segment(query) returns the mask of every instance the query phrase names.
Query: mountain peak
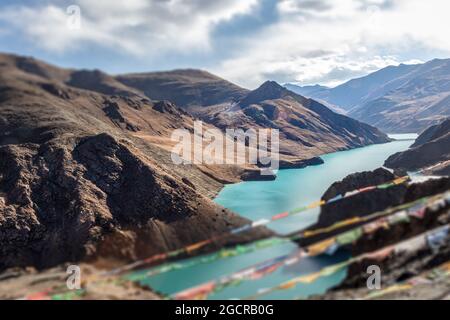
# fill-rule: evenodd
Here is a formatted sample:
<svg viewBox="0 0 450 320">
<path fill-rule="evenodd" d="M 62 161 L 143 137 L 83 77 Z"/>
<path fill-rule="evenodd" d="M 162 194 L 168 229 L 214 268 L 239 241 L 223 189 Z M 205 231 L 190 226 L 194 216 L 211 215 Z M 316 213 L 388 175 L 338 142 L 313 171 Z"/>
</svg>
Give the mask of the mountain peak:
<svg viewBox="0 0 450 320">
<path fill-rule="evenodd" d="M 265 81 L 261 86 L 256 89 L 252 91 L 240 102 L 241 106 L 246 106 L 252 104 L 258 103 L 267 100 L 272 100 L 281 98 L 287 95 L 289 91 L 276 82 L 274 81 Z"/>
<path fill-rule="evenodd" d="M 283 93 L 287 93 L 287 89 L 285 88 L 275 81 L 267 80 L 269 81 L 264 82 L 260 87 L 253 91 L 256 92 L 263 92 L 267 95 L 273 96 L 273 99 L 282 97 Z"/>
<path fill-rule="evenodd" d="M 278 89 L 282 90 L 283 88 L 282 86 L 275 81 L 269 80 L 265 81 L 257 90 L 262 89 L 269 89 L 271 88 Z"/>
</svg>

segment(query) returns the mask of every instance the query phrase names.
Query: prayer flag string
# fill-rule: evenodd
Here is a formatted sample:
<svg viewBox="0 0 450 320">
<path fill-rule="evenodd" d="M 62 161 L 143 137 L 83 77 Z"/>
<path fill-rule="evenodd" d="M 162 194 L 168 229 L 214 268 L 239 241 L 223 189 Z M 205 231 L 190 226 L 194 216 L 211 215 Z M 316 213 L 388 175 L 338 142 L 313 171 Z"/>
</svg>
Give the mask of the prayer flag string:
<svg viewBox="0 0 450 320">
<path fill-rule="evenodd" d="M 335 198 L 328 201 L 322 200 L 316 201 L 307 206 L 294 209 L 290 211 L 277 214 L 268 219 L 259 220 L 243 226 L 231 230 L 225 233 L 173 251 L 167 253 L 157 254 L 148 258 L 134 262 L 130 264 L 116 268 L 104 273 L 103 275 L 107 276 L 120 274 L 143 266 L 173 258 L 187 253 L 190 254 L 218 240 L 248 231 L 258 227 L 264 226 L 274 221 L 277 221 L 316 208 L 323 206 L 329 203 L 355 196 L 355 195 L 375 189 L 384 189 L 389 188 L 406 183 L 410 180 L 409 176 L 398 178 L 390 182 L 375 186 L 370 189 L 367 187 L 349 192 L 346 193 L 337 200 Z"/>
<path fill-rule="evenodd" d="M 389 227 L 401 223 L 409 222 L 409 216 L 418 218 L 415 214 L 418 210 L 425 211 L 429 206 L 437 210 L 442 207 L 436 204 L 442 204 L 441 200 L 435 200 L 427 205 L 423 205 L 419 208 L 416 206 L 409 212 L 402 210 L 387 218 L 381 218 L 368 224 L 343 233 L 339 235 L 309 246 L 306 251 L 300 249 L 292 255 L 286 255 L 268 260 L 254 265 L 214 281 L 209 282 L 181 292 L 173 295 L 172 298 L 179 299 L 192 299 L 198 291 L 202 291 L 202 295 L 205 299 L 210 293 L 216 293 L 223 290 L 231 285 L 235 286 L 246 280 L 252 280 L 259 279 L 272 273 L 283 266 L 290 265 L 299 261 L 303 258 L 315 256 L 326 253 L 332 255 L 341 247 L 356 241 L 365 233 L 371 233 L 375 231 L 379 228 L 385 227 L 385 223 Z M 432 246 L 432 241 L 440 246 L 447 235 L 448 230 L 445 227 L 441 233 L 437 232 L 430 236 L 428 245 Z M 314 275 L 323 275 L 319 273 L 315 273 L 306 279 L 309 281 L 315 280 Z M 207 293 L 204 289 L 206 285 L 211 290 Z M 331 270 L 326 268 L 325 273 L 328 274 Z M 336 272 L 340 270 L 340 268 L 336 268 Z"/>
<path fill-rule="evenodd" d="M 410 243 L 414 243 L 420 240 L 425 240 L 422 243 L 432 249 L 427 241 L 431 237 L 435 236 L 437 234 L 444 234 L 448 238 L 450 231 L 450 225 L 446 225 L 438 228 L 411 239 L 409 239 L 373 252 L 363 254 L 357 257 L 351 258 L 344 262 L 326 267 L 317 272 L 310 274 L 297 277 L 270 288 L 265 288 L 261 289 L 254 295 L 245 298 L 244 300 L 253 300 L 274 292 L 281 290 L 285 290 L 294 288 L 301 283 L 311 283 L 322 277 L 329 276 L 356 262 L 358 262 L 368 258 L 371 259 L 381 259 L 385 258 L 400 248 L 403 248 Z"/>
</svg>

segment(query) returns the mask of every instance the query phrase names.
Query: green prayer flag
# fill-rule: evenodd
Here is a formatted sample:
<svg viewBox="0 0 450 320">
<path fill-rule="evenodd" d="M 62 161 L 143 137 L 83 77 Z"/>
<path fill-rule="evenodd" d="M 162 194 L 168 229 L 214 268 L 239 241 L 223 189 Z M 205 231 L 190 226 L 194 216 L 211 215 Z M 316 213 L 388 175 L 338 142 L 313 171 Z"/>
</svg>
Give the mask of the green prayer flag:
<svg viewBox="0 0 450 320">
<path fill-rule="evenodd" d="M 357 240 L 361 237 L 363 233 L 363 229 L 360 227 L 344 233 L 336 237 L 336 242 L 340 245 L 346 245 L 352 243 Z"/>
</svg>

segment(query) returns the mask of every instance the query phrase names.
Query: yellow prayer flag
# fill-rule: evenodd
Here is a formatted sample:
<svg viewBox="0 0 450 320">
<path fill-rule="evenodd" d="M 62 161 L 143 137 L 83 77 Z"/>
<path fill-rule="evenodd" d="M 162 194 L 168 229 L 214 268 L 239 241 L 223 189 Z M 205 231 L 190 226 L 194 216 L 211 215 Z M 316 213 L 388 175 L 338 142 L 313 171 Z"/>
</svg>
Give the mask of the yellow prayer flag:
<svg viewBox="0 0 450 320">
<path fill-rule="evenodd" d="M 210 243 L 212 241 L 210 240 L 206 240 L 201 242 L 200 242 L 189 246 L 185 249 L 187 253 L 190 253 Z"/>
<path fill-rule="evenodd" d="M 401 184 L 407 181 L 408 179 L 409 181 L 409 177 L 400 177 L 402 178 L 398 178 L 393 181 L 393 183 L 397 185 L 400 184 Z"/>
<path fill-rule="evenodd" d="M 342 227 L 358 223 L 364 220 L 361 219 L 363 218 L 358 217 L 354 217 L 340 222 L 333 225 L 329 227 L 314 230 L 310 231 L 305 231 L 302 235 L 306 238 L 333 231 Z"/>
<path fill-rule="evenodd" d="M 441 268 L 443 271 L 450 272 L 450 262 L 449 262 L 445 263 L 445 264 L 441 266 Z"/>
<path fill-rule="evenodd" d="M 315 256 L 321 254 L 326 251 L 329 247 L 335 243 L 335 238 L 331 238 L 326 240 L 325 240 L 310 246 L 307 248 L 310 256 Z"/>
<path fill-rule="evenodd" d="M 300 283 L 304 283 L 309 284 L 314 282 L 319 278 L 321 277 L 321 273 L 320 272 L 316 272 L 318 273 L 315 273 L 308 275 L 297 278 L 296 282 Z"/>
<path fill-rule="evenodd" d="M 280 285 L 278 289 L 285 290 L 291 289 L 295 287 L 297 283 L 294 281 L 289 281 L 285 283 Z"/>
<path fill-rule="evenodd" d="M 311 209 L 322 206 L 323 205 L 326 203 L 324 200 L 322 200 L 314 202 L 307 206 L 308 209 Z"/>
</svg>

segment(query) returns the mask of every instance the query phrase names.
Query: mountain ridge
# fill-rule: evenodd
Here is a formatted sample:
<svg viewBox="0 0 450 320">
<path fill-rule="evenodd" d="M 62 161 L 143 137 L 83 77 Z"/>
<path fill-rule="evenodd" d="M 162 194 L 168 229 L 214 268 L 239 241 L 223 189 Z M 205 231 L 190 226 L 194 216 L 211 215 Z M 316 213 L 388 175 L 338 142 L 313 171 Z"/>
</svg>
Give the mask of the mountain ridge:
<svg viewBox="0 0 450 320">
<path fill-rule="evenodd" d="M 239 99 L 249 91 L 204 70 L 192 69 L 175 69 L 177 70 L 140 73 L 136 73 L 119 75 L 114 78 L 126 86 L 139 90 L 149 97 L 158 100 L 169 100 L 182 108 L 187 108 L 200 105 L 212 105 Z"/>
<path fill-rule="evenodd" d="M 395 133 L 406 133 L 419 132 L 432 125 L 437 123 L 450 115 L 450 59 L 434 59 L 422 64 L 391 66 L 381 69 L 364 77 L 354 79 L 334 88 L 310 92 L 311 97 L 344 109 L 346 114 L 354 118 L 375 126 L 386 132 Z M 302 87 L 296 90 L 302 91 Z"/>
<path fill-rule="evenodd" d="M 423 132 L 412 146 L 408 150 L 391 155 L 385 162 L 385 166 L 393 169 L 410 170 L 408 171 L 414 170 L 425 169 L 427 174 L 446 175 L 450 175 L 450 163 L 448 163 L 450 159 L 450 118 L 438 124 L 430 127 Z M 434 167 L 431 169 L 428 167 Z"/>
<path fill-rule="evenodd" d="M 390 141 L 388 137 L 373 127 L 342 115 L 336 113 L 318 102 L 306 98 L 286 89 L 274 81 L 267 81 L 258 88 L 250 92 L 238 102 L 207 107 L 203 107 L 193 110 L 193 114 L 205 121 L 223 129 L 228 127 L 245 129 L 254 128 L 272 128 L 280 130 L 280 152 L 282 156 L 287 155 L 292 161 L 309 159 L 321 154 L 357 147 L 373 143 L 381 143 Z"/>
</svg>

